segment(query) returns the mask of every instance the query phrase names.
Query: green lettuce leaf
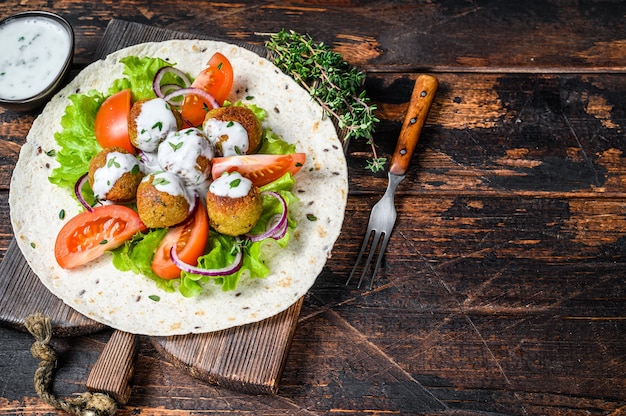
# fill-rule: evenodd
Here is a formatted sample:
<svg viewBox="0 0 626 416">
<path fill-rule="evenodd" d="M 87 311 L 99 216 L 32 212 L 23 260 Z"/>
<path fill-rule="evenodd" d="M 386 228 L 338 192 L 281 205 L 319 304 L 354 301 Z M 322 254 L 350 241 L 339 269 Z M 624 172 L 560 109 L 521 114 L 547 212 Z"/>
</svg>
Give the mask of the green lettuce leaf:
<svg viewBox="0 0 626 416">
<path fill-rule="evenodd" d="M 90 161 L 101 149 L 95 138 L 94 127 L 95 116 L 105 97 L 97 91 L 93 90 L 86 94 L 75 94 L 68 97 L 71 102 L 66 109 L 61 121 L 62 131 L 55 133 L 54 137 L 61 149 L 55 153 L 60 166 L 54 169 L 49 177 L 50 182 L 61 187 L 72 191 L 75 184 L 82 175 L 87 172 Z"/>
</svg>

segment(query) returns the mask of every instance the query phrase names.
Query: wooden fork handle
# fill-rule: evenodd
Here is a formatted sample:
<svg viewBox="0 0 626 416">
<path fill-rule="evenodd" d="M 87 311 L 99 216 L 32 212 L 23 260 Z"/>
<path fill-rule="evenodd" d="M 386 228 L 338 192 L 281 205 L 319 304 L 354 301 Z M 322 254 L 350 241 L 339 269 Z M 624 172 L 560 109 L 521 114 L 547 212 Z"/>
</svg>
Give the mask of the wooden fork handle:
<svg viewBox="0 0 626 416">
<path fill-rule="evenodd" d="M 395 150 L 393 155 L 389 172 L 398 175 L 404 175 L 408 168 L 415 148 L 421 132 L 426 120 L 428 113 L 438 87 L 438 80 L 434 76 L 423 74 L 416 79 L 409 104 Z"/>
</svg>

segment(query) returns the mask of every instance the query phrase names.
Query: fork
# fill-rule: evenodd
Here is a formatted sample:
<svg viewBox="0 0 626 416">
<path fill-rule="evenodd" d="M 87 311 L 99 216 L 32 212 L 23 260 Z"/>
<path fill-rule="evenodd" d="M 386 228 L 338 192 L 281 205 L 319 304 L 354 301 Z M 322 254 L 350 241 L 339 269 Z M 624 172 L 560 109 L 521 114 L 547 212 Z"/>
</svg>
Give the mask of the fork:
<svg viewBox="0 0 626 416">
<path fill-rule="evenodd" d="M 400 134 L 392 158 L 388 174 L 388 186 L 383 196 L 372 208 L 366 232 L 357 259 L 347 280 L 346 285 L 350 283 L 368 247 L 370 248 L 357 285 L 360 288 L 377 250 L 378 252 L 376 262 L 370 280 L 369 290 L 373 288 L 373 283 L 379 268 L 397 217 L 394 200 L 395 191 L 398 185 L 404 178 L 409 166 L 413 153 L 426 119 L 436 91 L 438 87 L 438 80 L 434 76 L 423 74 L 416 79 Z"/>
</svg>

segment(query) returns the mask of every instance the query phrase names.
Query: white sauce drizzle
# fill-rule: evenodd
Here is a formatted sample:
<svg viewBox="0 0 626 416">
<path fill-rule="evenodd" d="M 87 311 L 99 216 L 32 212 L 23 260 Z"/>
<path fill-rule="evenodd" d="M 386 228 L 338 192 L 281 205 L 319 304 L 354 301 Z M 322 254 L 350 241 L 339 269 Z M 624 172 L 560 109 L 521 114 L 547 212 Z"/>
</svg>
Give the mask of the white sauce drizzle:
<svg viewBox="0 0 626 416">
<path fill-rule="evenodd" d="M 176 174 L 182 178 L 186 186 L 192 187 L 196 187 L 203 184 L 210 176 L 210 165 L 208 165 L 209 169 L 202 169 L 197 163 L 198 157 L 203 157 L 211 161 L 215 154 L 214 148 L 202 131 L 196 128 L 189 128 L 176 132 L 170 133 L 164 141 L 159 145 L 158 149 L 157 158 L 159 166 L 163 169 Z"/>
<path fill-rule="evenodd" d="M 103 200 L 107 194 L 118 180 L 122 177 L 124 173 L 128 173 L 133 171 L 133 169 L 139 169 L 139 162 L 133 155 L 114 151 L 107 154 L 106 157 L 106 164 L 98 169 L 94 172 L 94 180 L 93 191 L 98 200 Z"/>
<path fill-rule="evenodd" d="M 2 45 L 2 52 L 0 56 L 0 97 L 13 100 L 23 99 L 35 96 L 52 84 L 63 68 L 70 52 L 71 37 L 67 30 L 53 19 L 32 17 L 27 19 L 13 19 L 8 21 L 0 26 L 0 45 Z"/>
<path fill-rule="evenodd" d="M 238 172 L 233 172 L 231 173 L 225 173 L 217 179 L 212 182 L 208 190 L 217 196 L 235 198 L 240 198 L 249 194 L 253 183 L 248 179 L 244 177 Z"/>
<path fill-rule="evenodd" d="M 155 172 L 150 175 L 145 177 L 141 182 L 146 182 L 152 179 L 152 183 L 159 192 L 164 192 L 174 196 L 183 196 L 192 208 L 194 199 L 179 177 L 173 173 L 165 171 Z"/>
<path fill-rule="evenodd" d="M 223 121 L 215 119 L 208 119 L 204 124 L 204 130 L 210 142 L 214 145 L 218 152 L 221 148 L 221 155 L 225 157 L 228 156 L 233 156 L 241 154 L 246 154 L 249 148 L 249 139 L 246 129 L 240 123 L 232 121 Z"/>
<path fill-rule="evenodd" d="M 160 142 L 164 140 L 169 133 L 177 130 L 177 121 L 166 101 L 160 98 L 155 98 L 144 102 L 141 106 L 141 111 L 135 120 L 137 131 L 137 147 L 146 152 L 155 152 Z"/>
</svg>

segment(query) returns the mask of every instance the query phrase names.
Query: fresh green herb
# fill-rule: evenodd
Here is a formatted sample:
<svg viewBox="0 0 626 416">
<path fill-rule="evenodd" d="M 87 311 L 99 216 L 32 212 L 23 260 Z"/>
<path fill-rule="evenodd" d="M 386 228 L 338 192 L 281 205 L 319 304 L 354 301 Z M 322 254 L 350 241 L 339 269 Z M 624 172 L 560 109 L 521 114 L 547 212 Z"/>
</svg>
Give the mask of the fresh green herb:
<svg viewBox="0 0 626 416">
<path fill-rule="evenodd" d="M 230 182 L 230 188 L 235 188 L 239 186 L 241 182 L 241 179 L 237 178 Z"/>
<path fill-rule="evenodd" d="M 31 248 L 35 249 L 36 248 L 36 244 L 33 242 L 30 243 Z"/>
<path fill-rule="evenodd" d="M 315 215 L 311 214 L 307 214 L 306 216 L 308 220 L 314 222 L 312 221 L 317 221 L 317 217 Z"/>
<path fill-rule="evenodd" d="M 104 245 L 108 243 L 108 240 L 106 239 L 104 239 L 99 242 L 100 245 Z"/>
<path fill-rule="evenodd" d="M 53 157 L 56 155 L 56 150 L 53 149 L 46 152 L 47 157 L 48 156 Z"/>
<path fill-rule="evenodd" d="M 147 297 L 149 298 L 149 299 L 156 302 L 160 301 L 160 296 L 156 295 L 151 295 Z"/>
<path fill-rule="evenodd" d="M 161 121 L 157 121 L 152 127 L 152 129 L 159 129 L 157 130 L 161 131 L 163 127 L 163 123 Z"/>
<path fill-rule="evenodd" d="M 221 70 L 223 66 L 223 62 L 220 62 L 217 67 L 218 70 Z"/>
<path fill-rule="evenodd" d="M 65 218 L 65 214 L 66 214 L 64 209 L 61 209 L 58 216 L 59 218 L 59 219 L 63 220 Z"/>
<path fill-rule="evenodd" d="M 115 160 L 114 156 L 113 158 L 110 158 L 107 164 L 107 168 L 109 168 L 114 167 L 119 169 L 122 166 Z"/>
<path fill-rule="evenodd" d="M 234 122 L 233 121 L 229 121 L 226 126 L 228 128 L 229 128 L 233 126 L 234 126 Z"/>
<path fill-rule="evenodd" d="M 154 177 L 152 184 L 155 186 L 162 185 L 167 185 L 171 183 L 166 179 L 161 177 L 160 177 Z"/>
<path fill-rule="evenodd" d="M 182 147 L 184 142 L 181 141 L 181 142 L 175 144 L 171 142 L 168 142 L 171 147 L 174 150 L 172 151 L 176 151 L 178 150 Z"/>
<path fill-rule="evenodd" d="M 130 172 L 131 174 L 135 175 L 139 173 L 140 173 L 140 167 L 137 163 L 136 165 L 134 165 Z"/>
<path fill-rule="evenodd" d="M 373 157 L 366 167 L 374 172 L 383 169 L 386 159 L 378 157 L 372 135 L 375 123 L 379 121 L 375 114 L 376 106 L 371 103 L 362 87 L 365 79 L 365 73 L 347 63 L 342 56 L 323 43 L 314 43 L 311 36 L 284 30 L 271 35 L 266 44 L 271 59 L 282 71 L 291 76 L 308 91 L 311 96 L 319 103 L 327 114 L 336 120 L 339 129 L 345 132 L 344 140 L 351 138 L 365 138 L 372 149 Z"/>
</svg>

